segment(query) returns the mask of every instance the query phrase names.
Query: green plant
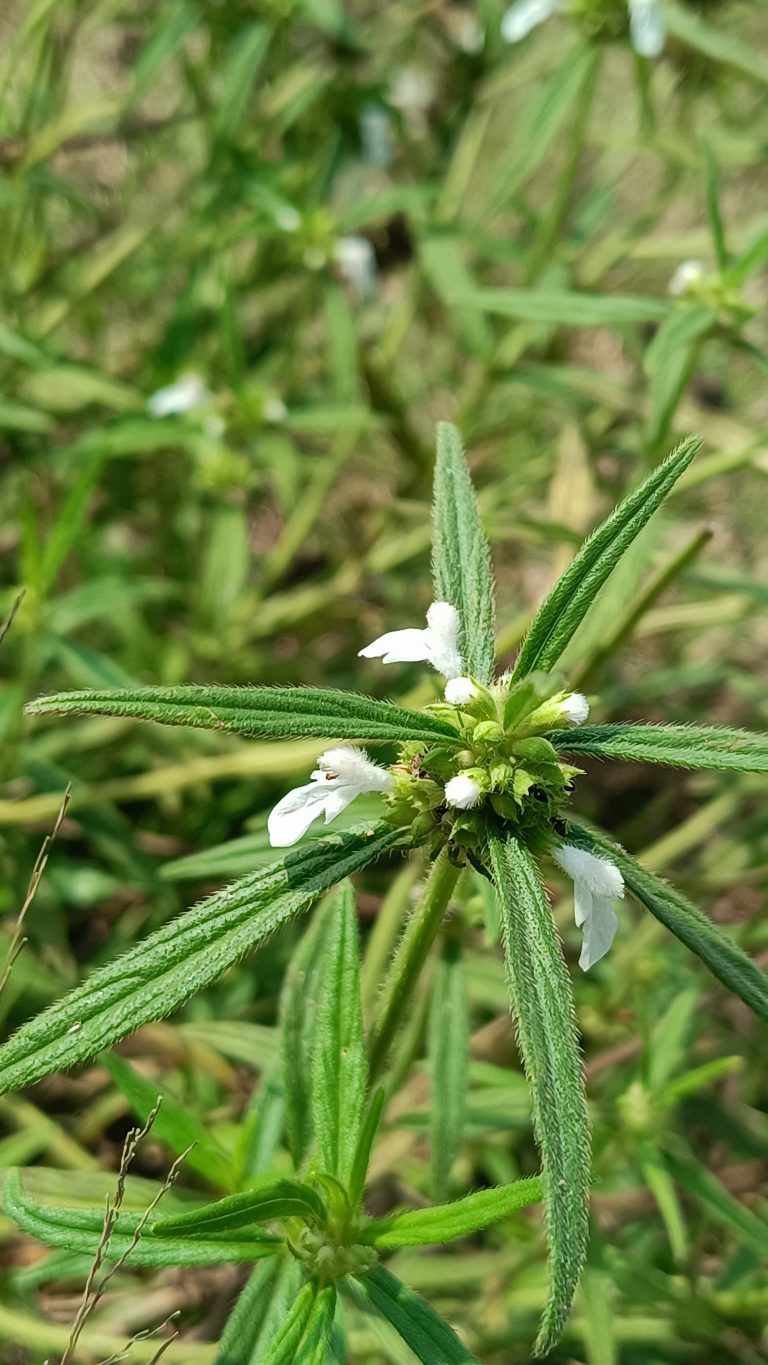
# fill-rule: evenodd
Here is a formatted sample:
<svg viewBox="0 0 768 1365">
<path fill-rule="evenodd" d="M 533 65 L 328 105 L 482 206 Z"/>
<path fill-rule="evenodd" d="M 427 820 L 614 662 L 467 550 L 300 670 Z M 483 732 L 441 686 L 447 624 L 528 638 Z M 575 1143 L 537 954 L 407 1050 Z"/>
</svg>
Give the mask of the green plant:
<svg viewBox="0 0 768 1365">
<path fill-rule="evenodd" d="M 426 629 L 391 632 L 360 652 L 389 660 L 425 659 L 446 676 L 445 698 L 418 711 L 324 689 L 187 687 L 125 689 L 57 694 L 30 704 L 32 714 L 99 714 L 226 730 L 245 736 L 317 737 L 399 744 L 396 760 L 385 767 L 347 745 L 325 752 L 311 782 L 282 798 L 269 818 L 273 844 L 293 844 L 322 812 L 330 820 L 363 791 L 380 793 L 381 818 L 315 841 L 227 887 L 146 939 L 26 1025 L 0 1050 L 0 1083 L 5 1091 L 86 1060 L 143 1024 L 162 1017 L 335 886 L 299 949 L 298 968 L 288 973 L 282 1005 L 288 1131 L 295 1172 L 254 1178 L 215 1201 L 172 1213 L 120 1213 L 109 1252 L 130 1254 L 136 1264 L 186 1264 L 231 1260 L 262 1261 L 225 1334 L 220 1361 L 322 1361 L 332 1335 L 337 1289 L 383 1314 L 423 1362 L 473 1360 L 449 1326 L 378 1263 L 388 1249 L 466 1236 L 543 1195 L 550 1250 L 550 1289 L 536 1348 L 543 1355 L 555 1344 L 567 1316 L 586 1256 L 590 1139 L 570 982 L 541 878 L 548 858 L 572 876 L 586 968 L 608 951 L 616 925 L 613 904 L 627 889 L 759 1015 L 768 1019 L 768 979 L 704 913 L 603 836 L 572 820 L 566 811 L 578 770 L 566 758 L 585 754 L 689 767 L 768 772 L 768 738 L 722 727 L 620 724 L 586 726 L 587 699 L 568 690 L 557 664 L 607 578 L 694 457 L 697 442 L 688 440 L 660 464 L 585 543 L 535 614 L 512 672 L 494 680 L 494 592 L 489 553 L 457 430 L 445 422 L 438 428 L 433 564 L 436 599 Z M 543 1177 L 477 1193 L 451 1204 L 370 1220 L 361 1207 L 366 1173 L 386 1094 L 380 1079 L 461 873 L 468 863 L 492 882 L 497 897 L 512 1006 L 530 1088 Z M 365 1038 L 360 1001 L 357 920 L 346 878 L 386 851 L 421 846 L 434 858 L 426 885 L 385 971 L 373 1025 Z M 56 1207 L 35 1193 L 35 1177 L 9 1176 L 6 1206 L 22 1225 L 49 1244 L 87 1253 L 97 1248 L 103 1225 L 99 1212 Z M 253 1302 L 267 1301 L 277 1262 L 291 1269 L 292 1305 L 267 1343 Z M 129 1076 L 118 1058 L 112 1071 L 146 1117 L 156 1091 Z M 204 1151 L 198 1157 L 217 1182 L 228 1179 Z M 171 1113 L 169 1120 L 180 1145 L 184 1121 Z"/>
</svg>

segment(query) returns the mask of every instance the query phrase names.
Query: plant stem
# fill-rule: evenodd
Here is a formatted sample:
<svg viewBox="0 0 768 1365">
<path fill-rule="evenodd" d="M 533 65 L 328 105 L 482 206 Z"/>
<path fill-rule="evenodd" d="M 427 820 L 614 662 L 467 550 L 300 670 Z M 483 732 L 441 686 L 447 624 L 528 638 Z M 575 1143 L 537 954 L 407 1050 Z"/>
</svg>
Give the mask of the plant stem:
<svg viewBox="0 0 768 1365">
<path fill-rule="evenodd" d="M 403 1017 L 406 1004 L 421 971 L 443 918 L 461 870 L 450 862 L 447 851 L 443 849 L 434 863 L 421 900 L 412 915 L 402 936 L 383 986 L 379 1013 L 369 1038 L 369 1067 L 372 1081 L 379 1074 L 385 1062 L 396 1031 Z"/>
</svg>

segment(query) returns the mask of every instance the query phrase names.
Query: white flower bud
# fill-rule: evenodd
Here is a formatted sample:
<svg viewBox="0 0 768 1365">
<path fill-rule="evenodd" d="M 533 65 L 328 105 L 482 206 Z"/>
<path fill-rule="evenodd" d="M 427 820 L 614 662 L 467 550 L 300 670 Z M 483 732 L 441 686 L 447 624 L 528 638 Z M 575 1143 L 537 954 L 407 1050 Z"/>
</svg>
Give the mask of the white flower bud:
<svg viewBox="0 0 768 1365">
<path fill-rule="evenodd" d="M 589 713 L 589 705 L 585 696 L 577 691 L 565 697 L 561 704 L 563 718 L 573 725 L 583 724 L 587 720 Z"/>
<path fill-rule="evenodd" d="M 478 690 L 471 678 L 460 676 L 447 681 L 444 694 L 446 702 L 455 706 L 462 706 L 469 705 L 478 695 Z"/>
<path fill-rule="evenodd" d="M 458 775 L 450 780 L 445 787 L 445 796 L 449 805 L 462 810 L 471 809 L 478 805 L 483 795 L 482 789 L 476 780 L 466 775 Z"/>
</svg>

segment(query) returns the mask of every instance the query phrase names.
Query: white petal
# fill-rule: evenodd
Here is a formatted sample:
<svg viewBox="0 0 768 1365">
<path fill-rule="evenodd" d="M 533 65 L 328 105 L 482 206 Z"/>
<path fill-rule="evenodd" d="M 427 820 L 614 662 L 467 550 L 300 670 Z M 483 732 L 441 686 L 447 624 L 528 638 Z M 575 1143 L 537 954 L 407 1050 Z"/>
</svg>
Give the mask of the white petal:
<svg viewBox="0 0 768 1365">
<path fill-rule="evenodd" d="M 563 716 L 570 724 L 577 725 L 582 724 L 587 720 L 589 713 L 589 704 L 583 694 L 575 692 L 564 698 L 562 705 Z"/>
<path fill-rule="evenodd" d="M 682 262 L 675 270 L 667 286 L 668 294 L 675 296 L 682 296 L 688 291 L 689 287 L 699 281 L 705 272 L 701 261 L 694 259 L 689 259 Z"/>
<path fill-rule="evenodd" d="M 518 0 L 505 13 L 501 22 L 501 34 L 504 40 L 511 44 L 519 42 L 530 32 L 559 10 L 559 0 Z"/>
<path fill-rule="evenodd" d="M 483 795 L 482 789 L 474 779 L 465 775 L 458 775 L 450 780 L 445 787 L 445 797 L 450 805 L 459 809 L 471 809 L 478 805 Z"/>
<path fill-rule="evenodd" d="M 339 239 L 335 246 L 334 257 L 344 280 L 353 286 L 361 296 L 367 296 L 375 291 L 378 274 L 374 249 L 368 239 L 359 235 L 350 235 Z"/>
<path fill-rule="evenodd" d="M 551 853 L 554 860 L 577 884 L 581 883 L 593 896 L 611 899 L 621 899 L 624 894 L 624 883 L 619 869 L 609 860 L 597 856 L 588 851 L 569 844 L 563 844 Z"/>
<path fill-rule="evenodd" d="M 381 657 L 385 663 L 420 661 L 429 661 L 430 658 L 426 631 L 413 628 L 385 633 L 359 652 L 360 657 L 372 658 Z"/>
<path fill-rule="evenodd" d="M 325 781 L 314 781 L 292 790 L 281 799 L 271 812 L 268 819 L 268 830 L 271 847 L 290 847 L 301 839 L 313 822 L 323 813 L 328 795 Z"/>
<path fill-rule="evenodd" d="M 317 761 L 320 772 L 332 781 L 337 776 L 342 785 L 355 787 L 360 791 L 385 791 L 391 786 L 393 778 L 388 771 L 372 761 L 364 751 L 354 746 L 338 746 L 322 754 Z"/>
<path fill-rule="evenodd" d="M 610 898 L 600 897 L 591 897 L 591 910 L 583 922 L 583 933 L 582 948 L 578 965 L 585 971 L 607 954 L 613 943 L 618 923 Z"/>
<path fill-rule="evenodd" d="M 430 661 L 437 670 L 450 680 L 462 674 L 463 665 L 458 646 L 461 624 L 458 611 L 451 604 L 443 602 L 434 602 L 428 610 L 426 635 Z"/>
<path fill-rule="evenodd" d="M 202 378 L 198 374 L 191 373 L 183 376 L 177 381 L 156 391 L 147 401 L 147 408 L 151 415 L 158 418 L 185 413 L 205 404 L 211 396 Z"/>
<path fill-rule="evenodd" d="M 653 0 L 629 0 L 630 22 L 630 36 L 633 47 L 639 55 L 651 59 L 658 57 L 663 51 L 665 43 L 665 26 L 660 6 Z"/>
<path fill-rule="evenodd" d="M 446 702 L 455 706 L 462 706 L 470 704 L 478 695 L 478 690 L 471 678 L 458 676 L 448 681 L 445 688 L 444 695 Z"/>
</svg>

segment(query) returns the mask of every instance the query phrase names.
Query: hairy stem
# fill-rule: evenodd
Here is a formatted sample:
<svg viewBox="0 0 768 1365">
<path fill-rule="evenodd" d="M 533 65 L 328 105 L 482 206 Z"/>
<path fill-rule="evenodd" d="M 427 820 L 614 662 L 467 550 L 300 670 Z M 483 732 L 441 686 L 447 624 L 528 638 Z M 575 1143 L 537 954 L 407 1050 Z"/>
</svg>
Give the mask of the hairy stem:
<svg viewBox="0 0 768 1365">
<path fill-rule="evenodd" d="M 383 985 L 379 1012 L 369 1038 L 369 1067 L 372 1080 L 378 1075 L 386 1060 L 393 1038 L 402 1019 L 407 1002 L 426 960 L 430 948 L 434 940 L 457 882 L 460 870 L 450 862 L 447 851 L 443 849 L 434 863 L 422 897 L 406 927 Z"/>
</svg>

